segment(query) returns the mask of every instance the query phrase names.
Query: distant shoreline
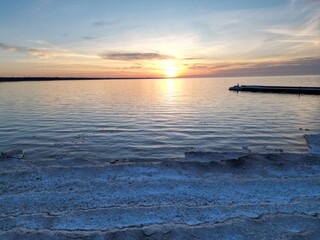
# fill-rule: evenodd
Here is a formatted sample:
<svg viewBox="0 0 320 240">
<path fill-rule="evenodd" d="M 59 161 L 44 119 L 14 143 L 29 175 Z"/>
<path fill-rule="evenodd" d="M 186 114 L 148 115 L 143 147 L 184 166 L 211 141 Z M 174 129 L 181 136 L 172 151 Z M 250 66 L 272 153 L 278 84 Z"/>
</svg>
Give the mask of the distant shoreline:
<svg viewBox="0 0 320 240">
<path fill-rule="evenodd" d="M 84 77 L 0 77 L 0 82 L 15 82 L 34 81 L 54 81 L 73 80 L 130 80 L 149 79 L 163 79 L 161 78 L 153 78 L 149 77 L 145 78 L 109 78 L 111 77 L 105 78 L 96 78 L 92 77 L 88 78 Z"/>
<path fill-rule="evenodd" d="M 50 81 L 79 80 L 133 80 L 154 79 L 178 79 L 199 78 L 254 78 L 259 77 L 257 78 L 264 77 L 288 77 L 315 76 L 320 76 L 320 75 L 316 75 L 310 74 L 312 75 L 282 75 L 278 76 L 274 75 L 262 76 L 212 76 L 188 76 L 171 78 L 161 77 L 0 77 L 0 83 L 3 82 L 15 82 L 36 81 Z"/>
</svg>

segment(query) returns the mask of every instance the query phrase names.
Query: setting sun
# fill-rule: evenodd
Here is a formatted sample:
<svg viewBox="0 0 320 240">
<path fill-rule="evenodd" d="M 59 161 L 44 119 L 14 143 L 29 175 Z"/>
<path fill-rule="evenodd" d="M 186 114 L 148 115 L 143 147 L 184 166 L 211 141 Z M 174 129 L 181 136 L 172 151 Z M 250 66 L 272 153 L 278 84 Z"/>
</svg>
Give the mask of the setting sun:
<svg viewBox="0 0 320 240">
<path fill-rule="evenodd" d="M 166 62 L 168 63 L 165 63 L 162 70 L 163 70 L 164 75 L 168 78 L 176 77 L 178 73 L 178 68 L 175 64 L 171 62 Z"/>
</svg>

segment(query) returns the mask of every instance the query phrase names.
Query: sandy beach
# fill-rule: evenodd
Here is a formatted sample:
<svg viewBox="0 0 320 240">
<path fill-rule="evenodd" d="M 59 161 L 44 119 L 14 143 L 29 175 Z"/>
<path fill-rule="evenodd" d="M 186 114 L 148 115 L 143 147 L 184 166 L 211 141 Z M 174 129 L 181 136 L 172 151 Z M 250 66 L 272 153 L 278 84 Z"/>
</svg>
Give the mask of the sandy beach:
<svg viewBox="0 0 320 240">
<path fill-rule="evenodd" d="M 156 239 L 314 239 L 319 236 L 320 186 L 320 154 L 299 154 L 289 153 L 267 154 L 229 153 L 209 153 L 189 152 L 184 159 L 140 160 L 117 160 L 109 162 L 97 161 L 78 161 L 74 162 L 69 160 L 34 162 L 16 158 L 1 157 L 0 235 L 0 239 Z"/>
</svg>

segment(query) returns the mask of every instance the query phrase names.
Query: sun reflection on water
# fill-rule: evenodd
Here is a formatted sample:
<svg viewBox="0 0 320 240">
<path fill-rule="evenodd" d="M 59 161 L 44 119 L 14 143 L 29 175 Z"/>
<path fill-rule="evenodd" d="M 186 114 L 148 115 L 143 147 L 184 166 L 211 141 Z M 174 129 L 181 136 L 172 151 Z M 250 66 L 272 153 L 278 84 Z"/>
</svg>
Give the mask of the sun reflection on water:
<svg viewBox="0 0 320 240">
<path fill-rule="evenodd" d="M 167 79 L 166 82 L 166 95 L 172 97 L 175 93 L 175 80 L 171 79 Z"/>
</svg>

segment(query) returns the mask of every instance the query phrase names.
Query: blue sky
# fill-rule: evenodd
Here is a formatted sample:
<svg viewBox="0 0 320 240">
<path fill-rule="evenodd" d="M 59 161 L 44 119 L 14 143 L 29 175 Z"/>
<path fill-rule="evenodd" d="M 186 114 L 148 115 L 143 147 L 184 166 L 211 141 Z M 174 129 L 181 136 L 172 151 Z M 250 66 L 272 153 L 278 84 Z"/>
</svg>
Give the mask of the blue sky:
<svg viewBox="0 0 320 240">
<path fill-rule="evenodd" d="M 151 77 L 167 76 L 170 71 L 172 76 L 213 76 L 254 75 L 261 68 L 260 74 L 273 75 L 272 70 L 279 75 L 294 74 L 319 74 L 319 37 L 320 1 L 312 0 L 271 0 L 267 1 L 245 0 L 232 1 L 198 0 L 164 0 L 160 1 L 150 0 L 120 0 L 116 1 L 100 0 L 0 0 L 0 76 L 60 76 Z"/>
</svg>

